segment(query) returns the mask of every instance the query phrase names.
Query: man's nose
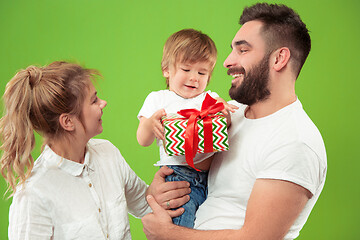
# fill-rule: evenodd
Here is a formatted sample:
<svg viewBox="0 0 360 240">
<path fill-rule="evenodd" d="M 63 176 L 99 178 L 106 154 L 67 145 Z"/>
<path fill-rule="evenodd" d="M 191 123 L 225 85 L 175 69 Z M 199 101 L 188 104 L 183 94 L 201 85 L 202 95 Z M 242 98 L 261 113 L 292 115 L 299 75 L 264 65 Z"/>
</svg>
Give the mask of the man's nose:
<svg viewBox="0 0 360 240">
<path fill-rule="evenodd" d="M 232 50 L 231 52 L 225 60 L 223 64 L 223 65 L 225 68 L 229 68 L 235 65 L 236 65 L 234 58 L 234 53 Z"/>
</svg>

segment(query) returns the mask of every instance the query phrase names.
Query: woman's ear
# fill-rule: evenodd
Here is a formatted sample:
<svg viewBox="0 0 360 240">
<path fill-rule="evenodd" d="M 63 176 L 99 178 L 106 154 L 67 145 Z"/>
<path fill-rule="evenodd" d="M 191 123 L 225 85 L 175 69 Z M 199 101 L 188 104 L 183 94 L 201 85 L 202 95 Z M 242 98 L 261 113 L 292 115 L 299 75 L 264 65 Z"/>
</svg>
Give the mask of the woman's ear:
<svg viewBox="0 0 360 240">
<path fill-rule="evenodd" d="M 283 69 L 289 62 L 290 56 L 290 51 L 287 47 L 283 47 L 278 49 L 273 53 L 275 58 L 274 64 L 273 66 L 274 70 L 279 71 Z"/>
<path fill-rule="evenodd" d="M 75 126 L 74 119 L 73 121 L 74 116 L 67 113 L 64 113 L 59 116 L 59 122 L 61 127 L 65 130 L 70 132 L 75 130 Z"/>
</svg>

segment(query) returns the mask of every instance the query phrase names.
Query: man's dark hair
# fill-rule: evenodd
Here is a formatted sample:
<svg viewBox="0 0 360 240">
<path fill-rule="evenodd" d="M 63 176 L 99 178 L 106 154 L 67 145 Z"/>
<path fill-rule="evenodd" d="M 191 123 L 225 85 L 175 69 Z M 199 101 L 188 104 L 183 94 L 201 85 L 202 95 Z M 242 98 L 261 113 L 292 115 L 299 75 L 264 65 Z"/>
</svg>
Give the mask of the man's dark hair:
<svg viewBox="0 0 360 240">
<path fill-rule="evenodd" d="M 311 49 L 311 39 L 307 27 L 300 18 L 300 16 L 292 9 L 284 5 L 260 3 L 245 8 L 240 18 L 239 23 L 242 25 L 250 21 L 257 20 L 263 23 L 262 33 L 266 42 L 269 53 L 281 47 L 285 47 L 289 48 L 291 54 L 291 58 L 293 62 L 294 72 L 298 75 Z"/>
</svg>

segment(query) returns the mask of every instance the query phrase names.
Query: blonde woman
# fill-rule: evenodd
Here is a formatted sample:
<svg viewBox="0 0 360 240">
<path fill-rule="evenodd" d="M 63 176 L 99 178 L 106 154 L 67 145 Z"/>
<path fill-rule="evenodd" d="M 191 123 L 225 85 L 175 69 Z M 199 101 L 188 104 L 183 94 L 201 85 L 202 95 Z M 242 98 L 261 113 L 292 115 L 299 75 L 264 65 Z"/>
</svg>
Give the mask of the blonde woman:
<svg viewBox="0 0 360 240">
<path fill-rule="evenodd" d="M 64 62 L 56 62 L 44 67 L 31 66 L 19 72 L 8 82 L 3 98 L 6 109 L 0 123 L 0 130 L 2 146 L 1 171 L 13 194 L 13 201 L 9 213 L 9 239 L 130 239 L 128 212 L 137 217 L 141 217 L 150 211 L 145 198 L 146 193 L 154 193 L 159 203 L 163 205 L 170 199 L 174 199 L 172 204 L 180 206 L 189 197 L 185 195 L 188 191 L 186 183 L 174 185 L 160 191 L 157 187 L 149 187 L 134 173 L 121 155 L 118 149 L 107 140 L 91 139 L 103 131 L 101 116 L 108 102 L 99 98 L 92 82 L 99 74 L 96 70 L 86 69 L 78 65 Z M 44 147 L 42 153 L 34 163 L 31 153 L 35 145 L 34 130 L 44 137 Z M 155 176 L 154 182 L 162 181 L 158 176 L 170 174 L 171 170 L 162 168 Z M 172 212 L 173 216 L 181 215 L 181 210 Z M 171 191 L 178 187 L 183 191 Z M 176 192 L 177 200 L 173 197 Z"/>
</svg>

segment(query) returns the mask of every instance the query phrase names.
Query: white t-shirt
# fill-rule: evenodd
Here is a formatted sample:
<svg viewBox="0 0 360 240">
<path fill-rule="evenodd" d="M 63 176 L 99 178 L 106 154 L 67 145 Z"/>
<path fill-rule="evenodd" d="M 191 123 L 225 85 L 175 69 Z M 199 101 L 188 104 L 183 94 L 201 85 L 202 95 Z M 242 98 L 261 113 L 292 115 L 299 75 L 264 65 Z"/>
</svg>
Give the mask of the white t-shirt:
<svg viewBox="0 0 360 240">
<path fill-rule="evenodd" d="M 177 113 L 179 110 L 195 108 L 195 109 L 200 110 L 203 101 L 207 93 L 214 98 L 219 97 L 217 93 L 209 91 L 203 93 L 193 98 L 187 99 L 180 96 L 175 93 L 175 92 L 167 90 L 159 90 L 161 91 L 152 92 L 148 95 L 138 115 L 138 119 L 143 116 L 144 117 L 149 118 L 157 111 L 161 109 L 165 109 L 166 114 L 173 113 Z M 165 151 L 162 141 L 157 139 L 157 144 L 160 149 L 160 160 L 154 166 L 171 165 L 187 165 L 187 163 L 184 155 L 180 156 L 168 156 Z M 209 157 L 215 153 L 203 153 L 201 154 L 197 154 L 194 158 L 194 164 L 201 162 Z"/>
<path fill-rule="evenodd" d="M 320 133 L 303 109 L 301 104 L 299 100 L 270 115 L 259 119 L 248 119 L 244 117 L 245 105 L 240 105 L 234 101 L 230 103 L 239 105 L 240 109 L 232 115 L 232 125 L 229 129 L 229 151 L 216 154 L 210 169 L 208 181 L 208 196 L 204 203 L 200 206 L 196 214 L 195 229 L 239 229 L 243 226 L 248 200 L 256 179 L 276 179 L 289 181 L 297 184 L 309 190 L 314 195 L 307 203 L 300 215 L 292 226 L 284 239 L 293 239 L 298 236 L 323 188 L 326 176 L 327 164 L 325 147 Z"/>
<path fill-rule="evenodd" d="M 9 239 L 52 239 L 56 240 L 65 239 L 108 239 L 124 239 L 131 239 L 128 216 L 128 212 L 137 217 L 141 217 L 151 211 L 145 199 L 145 193 L 147 186 L 132 170 L 121 155 L 118 149 L 107 140 L 93 139 L 88 142 L 84 165 L 63 158 L 57 155 L 47 146 L 36 161 L 30 177 L 26 182 L 25 186 L 19 186 L 13 198 L 9 214 Z"/>
</svg>

